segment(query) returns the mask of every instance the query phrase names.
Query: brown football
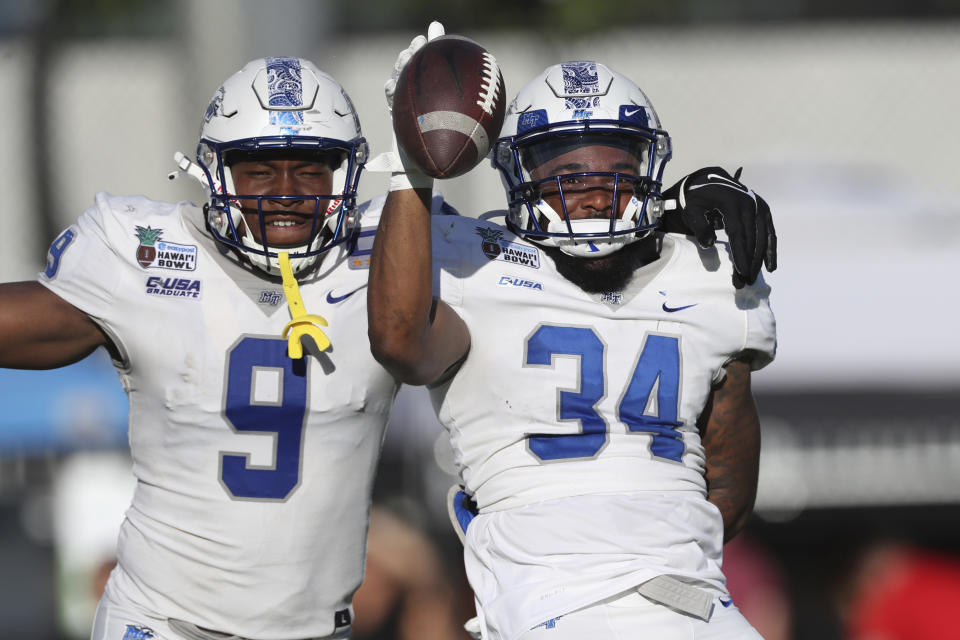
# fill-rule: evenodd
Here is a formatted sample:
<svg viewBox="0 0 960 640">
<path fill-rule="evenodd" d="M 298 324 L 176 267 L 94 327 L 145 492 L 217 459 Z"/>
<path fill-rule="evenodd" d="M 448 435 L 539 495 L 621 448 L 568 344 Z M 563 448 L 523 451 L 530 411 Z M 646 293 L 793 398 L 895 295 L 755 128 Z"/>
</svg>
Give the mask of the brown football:
<svg viewBox="0 0 960 640">
<path fill-rule="evenodd" d="M 505 88 L 501 72 L 495 58 L 476 42 L 461 36 L 445 35 L 430 41 L 417 51 L 404 68 L 397 82 L 393 105 L 393 124 L 398 143 L 423 172 L 435 178 L 452 178 L 466 173 L 481 161 L 498 138 L 505 114 Z"/>
</svg>

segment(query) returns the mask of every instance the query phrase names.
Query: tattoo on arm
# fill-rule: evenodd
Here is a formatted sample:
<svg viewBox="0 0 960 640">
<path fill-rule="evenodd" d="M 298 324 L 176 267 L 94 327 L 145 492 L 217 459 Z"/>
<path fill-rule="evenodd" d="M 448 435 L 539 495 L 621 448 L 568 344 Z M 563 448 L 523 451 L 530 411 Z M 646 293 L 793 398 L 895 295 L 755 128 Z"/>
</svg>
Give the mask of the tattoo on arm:
<svg viewBox="0 0 960 640">
<path fill-rule="evenodd" d="M 756 494 L 759 465 L 760 437 L 759 419 L 750 389 L 750 368 L 745 362 L 734 361 L 727 365 L 725 379 L 712 393 L 699 422 L 706 459 L 706 478 L 708 489 L 708 500 L 717 506 L 723 516 L 725 542 L 733 538 L 743 527 L 751 514 Z"/>
</svg>

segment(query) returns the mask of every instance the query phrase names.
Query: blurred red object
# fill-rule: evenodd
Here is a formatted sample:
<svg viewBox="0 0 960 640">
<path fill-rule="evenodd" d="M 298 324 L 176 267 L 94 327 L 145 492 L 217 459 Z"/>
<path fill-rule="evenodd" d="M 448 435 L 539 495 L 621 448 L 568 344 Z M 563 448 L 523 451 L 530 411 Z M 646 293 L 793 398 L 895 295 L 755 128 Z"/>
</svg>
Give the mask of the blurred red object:
<svg viewBox="0 0 960 640">
<path fill-rule="evenodd" d="M 735 604 L 744 616 L 765 640 L 789 640 L 791 636 L 791 607 L 782 566 L 777 558 L 765 547 L 744 532 L 724 546 L 723 568 L 729 590 Z"/>
<path fill-rule="evenodd" d="M 856 571 L 847 611 L 847 637 L 851 640 L 960 640 L 960 619 L 956 616 L 960 610 L 960 558 L 944 553 L 928 551 L 901 544 L 885 544 L 875 546 L 866 552 Z"/>
</svg>

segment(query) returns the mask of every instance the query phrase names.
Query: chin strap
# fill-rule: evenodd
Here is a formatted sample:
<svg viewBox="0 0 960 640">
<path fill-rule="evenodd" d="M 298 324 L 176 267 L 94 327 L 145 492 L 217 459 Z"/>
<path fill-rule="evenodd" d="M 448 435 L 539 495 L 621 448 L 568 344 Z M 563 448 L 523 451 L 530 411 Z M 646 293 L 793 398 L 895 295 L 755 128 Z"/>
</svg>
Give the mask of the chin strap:
<svg viewBox="0 0 960 640">
<path fill-rule="evenodd" d="M 326 350 L 331 344 L 328 338 L 318 326 L 328 326 L 327 321 L 319 315 L 307 314 L 300 294 L 298 285 L 290 264 L 289 254 L 281 251 L 278 255 L 284 291 L 292 319 L 283 329 L 282 337 L 288 339 L 288 356 L 292 359 L 300 359 L 303 354 L 301 340 L 305 335 L 312 338 L 320 351 Z"/>
</svg>

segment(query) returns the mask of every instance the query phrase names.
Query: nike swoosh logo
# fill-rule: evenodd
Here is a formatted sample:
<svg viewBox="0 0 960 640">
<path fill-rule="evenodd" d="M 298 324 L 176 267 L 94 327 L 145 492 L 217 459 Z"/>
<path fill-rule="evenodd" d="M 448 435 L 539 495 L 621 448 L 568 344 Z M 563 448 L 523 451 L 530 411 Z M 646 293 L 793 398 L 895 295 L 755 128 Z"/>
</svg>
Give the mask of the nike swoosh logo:
<svg viewBox="0 0 960 640">
<path fill-rule="evenodd" d="M 361 289 L 359 288 L 340 296 L 334 296 L 332 291 L 327 293 L 326 299 L 327 303 L 331 304 L 335 304 L 340 302 L 348 298 Z"/>
<path fill-rule="evenodd" d="M 631 111 L 625 109 L 624 112 L 624 117 L 629 117 L 633 115 L 634 115 L 642 110 L 641 108 L 638 108 Z"/>
<path fill-rule="evenodd" d="M 692 190 L 709 186 L 720 186 L 730 188 L 749 196 L 755 200 L 755 193 L 750 189 L 744 187 L 738 183 L 717 174 L 707 174 L 707 180 L 712 181 L 702 184 L 688 186 L 688 190 Z"/>
<path fill-rule="evenodd" d="M 697 305 L 699 303 L 695 303 L 683 306 L 677 307 L 669 307 L 665 302 L 661 305 L 664 312 L 671 313 L 676 312 L 691 308 Z"/>
</svg>

